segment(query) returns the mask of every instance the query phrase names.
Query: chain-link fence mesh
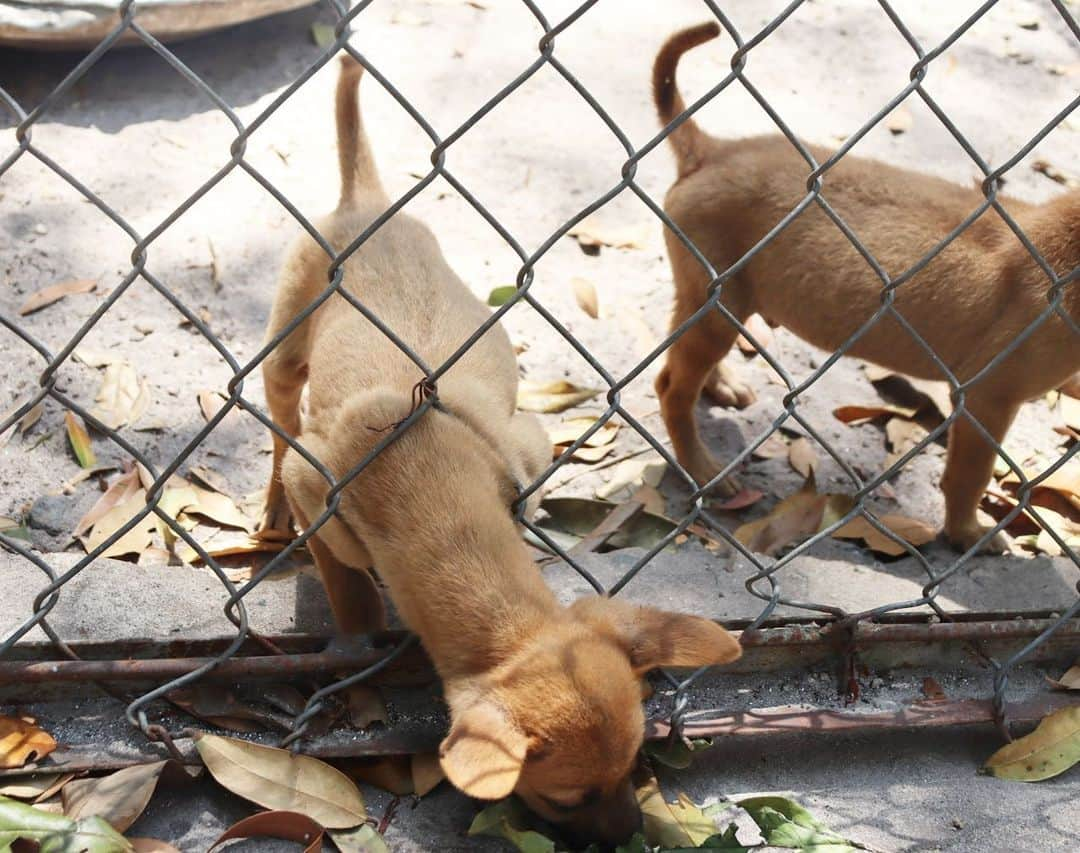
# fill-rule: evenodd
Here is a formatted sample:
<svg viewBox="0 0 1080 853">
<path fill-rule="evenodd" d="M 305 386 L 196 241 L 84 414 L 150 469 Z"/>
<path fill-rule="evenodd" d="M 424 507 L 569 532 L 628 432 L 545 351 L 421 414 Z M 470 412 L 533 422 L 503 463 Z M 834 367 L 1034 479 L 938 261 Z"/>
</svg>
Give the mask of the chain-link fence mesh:
<svg viewBox="0 0 1080 853">
<path fill-rule="evenodd" d="M 147 715 L 151 706 L 169 692 L 196 681 L 238 651 L 251 634 L 245 599 L 334 515 L 344 490 L 384 450 L 439 404 L 439 380 L 507 312 L 523 303 L 537 313 L 594 371 L 607 387 L 607 408 L 535 482 L 522 484 L 515 509 L 523 525 L 601 594 L 616 595 L 693 525 L 704 525 L 753 568 L 745 586 L 763 605 L 747 631 L 757 629 L 780 605 L 850 626 L 896 611 L 929 607 L 944 621 L 951 616 L 938 602 L 942 587 L 971 561 L 979 545 L 939 566 L 881 522 L 866 502 L 871 494 L 959 419 L 969 419 L 987 441 L 998 443 L 965 409 L 965 394 L 1055 314 L 1078 332 L 1063 304 L 1063 294 L 1080 276 L 1080 269 L 1054 270 L 998 198 L 1003 177 L 1078 106 L 1080 96 L 1068 103 L 1022 147 L 996 165 L 985 160 L 923 84 L 931 66 L 996 4 L 986 1 L 940 43 L 926 47 L 888 1 L 877 4 L 911 50 L 910 81 L 821 163 L 754 84 L 748 59 L 804 3 L 796 0 L 754 34 L 741 32 L 716 2 L 703 3 L 733 43 L 729 72 L 674 121 L 645 144 L 636 148 L 603 105 L 558 57 L 557 40 L 598 2 L 585 3 L 555 23 L 531 0 L 521 2 L 543 31 L 534 60 L 452 132 L 443 136 L 375 64 L 349 44 L 350 35 L 372 0 L 348 8 L 339 0 L 328 0 L 337 20 L 332 43 L 251 121 L 245 122 L 211 86 L 140 25 L 138 1 L 122 3 L 117 26 L 30 110 L 0 87 L 0 98 L 16 126 L 17 146 L 0 161 L 0 177 L 24 157 L 37 159 L 131 238 L 131 265 L 121 282 L 58 350 L 30 332 L 16 317 L 0 315 L 0 323 L 40 357 L 43 366 L 35 393 L 0 424 L 0 434 L 45 399 L 76 414 L 150 474 L 146 506 L 67 570 L 60 573 L 45 556 L 20 539 L 0 533 L 2 545 L 36 567 L 46 579 L 26 620 L 0 644 L 1 657 L 37 625 L 67 657 L 77 656 L 48 621 L 67 583 L 151 513 L 200 556 L 227 592 L 226 614 L 236 627 L 235 639 L 222 653 L 199 668 L 138 697 L 127 708 L 128 719 L 154 740 L 164 736 Z M 159 55 L 203 98 L 208 99 L 235 128 L 227 162 L 151 229 L 143 233 L 67 168 L 34 143 L 34 128 L 120 38 L 133 36 Z M 339 252 L 280 190 L 244 157 L 250 137 L 322 67 L 343 51 L 350 53 L 431 139 L 430 170 Z M 152 246 L 186 212 L 232 172 L 245 171 L 290 214 L 327 255 L 327 288 L 256 354 L 240 362 L 191 305 L 186 304 L 147 264 Z M 448 182 L 520 259 L 515 293 L 442 364 L 429 364 L 342 284 L 344 264 L 367 239 L 437 179 Z M 708 300 L 629 371 L 615 376 L 531 290 L 536 264 L 581 221 L 624 192 L 635 195 L 698 261 L 710 280 Z M 246 380 L 280 342 L 335 294 L 349 302 L 417 366 L 423 391 L 414 410 L 344 476 L 338 477 L 245 395 Z M 716 269 L 636 180 L 639 163 L 695 112 L 730 87 L 740 87 L 757 102 L 806 163 L 805 195 L 754 247 L 727 269 Z M 229 399 L 166 465 L 160 466 L 59 387 L 56 374 L 123 294 L 141 279 L 172 305 L 230 367 Z M 447 165 L 447 151 L 468 142 L 469 131 L 545 67 L 559 74 L 608 129 L 626 156 L 614 183 L 532 249 L 522 244 Z M 242 586 L 234 584 L 221 564 L 160 503 L 166 484 L 232 409 L 248 412 L 309 462 L 330 484 L 324 512 Z M 866 134 L 908 97 L 921 100 L 982 173 L 983 202 L 910 268 L 891 276 L 827 198 L 830 172 Z M 709 312 L 718 312 L 751 342 L 787 387 L 780 413 L 709 483 L 697 483 L 680 465 L 661 435 L 655 435 L 622 403 L 622 393 Z M 724 286 L 805 211 L 814 207 L 825 213 L 881 282 L 880 309 L 806 378 L 798 381 L 721 302 Z M 613 417 L 635 430 L 691 490 L 690 510 L 608 588 L 542 527 L 522 515 L 522 507 Z M 1046 308 L 975 376 L 960 382 L 895 307 L 896 293 L 983 215 L 1001 217 L 1045 274 Z M 800 410 L 800 399 L 873 326 L 889 318 L 917 341 L 949 385 L 954 411 L 883 472 L 869 478 L 859 473 Z M 712 488 L 787 424 L 818 442 L 845 474 L 855 495 L 850 511 L 774 560 L 751 551 L 715 517 L 706 500 Z M 858 516 L 916 560 L 926 578 L 920 596 L 853 613 L 829 601 L 799 601 L 784 593 L 783 574 L 818 542 Z M 1020 481 L 1014 507 L 983 537 L 985 542 L 1023 512 L 1038 521 L 1068 559 L 1080 569 L 1078 556 L 1031 500 L 1033 489 L 1072 459 L 1080 444 L 1076 444 L 1035 479 L 998 444 L 997 452 Z M 993 659 L 995 708 L 1003 724 L 1009 672 L 1063 624 L 1080 613 L 1077 599 L 1025 647 L 1005 659 Z M 407 649 L 408 639 L 372 667 L 315 692 L 284 742 L 298 744 L 326 696 L 371 676 Z M 679 730 L 701 673 L 670 681 L 675 689 L 672 728 Z M 1080 28 L 1062 0 L 1051 4 L 1079 43 Z"/>
</svg>

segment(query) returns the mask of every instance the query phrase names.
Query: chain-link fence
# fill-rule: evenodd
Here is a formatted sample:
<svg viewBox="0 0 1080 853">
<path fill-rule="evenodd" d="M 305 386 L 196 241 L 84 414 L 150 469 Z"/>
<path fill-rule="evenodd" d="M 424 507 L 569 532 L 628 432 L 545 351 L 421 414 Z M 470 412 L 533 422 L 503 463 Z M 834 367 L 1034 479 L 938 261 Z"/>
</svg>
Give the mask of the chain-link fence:
<svg viewBox="0 0 1080 853">
<path fill-rule="evenodd" d="M 955 618 L 938 602 L 942 589 L 976 556 L 978 545 L 939 566 L 879 519 L 867 503 L 875 490 L 958 421 L 967 419 L 1020 480 L 1014 502 L 983 542 L 1023 514 L 1038 522 L 1068 560 L 1080 569 L 1077 553 L 1030 499 L 1038 486 L 1070 462 L 1078 443 L 1033 479 L 965 409 L 965 395 L 1053 316 L 1078 331 L 1062 300 L 1080 275 L 1080 268 L 1054 269 L 998 198 L 1004 176 L 1077 107 L 1080 97 L 1072 99 L 1023 146 L 996 164 L 985 160 L 923 84 L 932 65 L 996 4 L 985 2 L 941 42 L 926 47 L 888 1 L 877 4 L 911 49 L 910 81 L 823 161 L 800 141 L 755 84 L 749 66 L 751 55 L 804 3 L 796 0 L 754 34 L 739 31 L 718 3 L 703 3 L 731 40 L 730 71 L 674 121 L 642 146 L 636 148 L 605 107 L 558 57 L 557 41 L 598 2 L 587 2 L 555 23 L 531 0 L 521 2 L 543 31 L 535 59 L 450 134 L 442 135 L 379 68 L 349 45 L 349 37 L 372 0 L 348 8 L 338 0 L 328 0 L 337 20 L 332 43 L 248 123 L 210 85 L 140 25 L 140 3 L 127 0 L 112 31 L 31 109 L 0 88 L 0 98 L 15 125 L 16 147 L 0 161 L 0 178 L 24 157 L 37 159 L 131 238 L 131 266 L 120 283 L 59 349 L 31 333 L 17 317 L 0 315 L 0 323 L 42 359 L 36 391 L 0 424 L 1 434 L 44 400 L 76 414 L 150 474 L 146 506 L 63 573 L 24 540 L 0 533 L 2 545 L 39 569 L 45 580 L 25 621 L 0 644 L 0 658 L 38 625 L 67 659 L 78 656 L 48 621 L 67 584 L 151 513 L 194 551 L 227 591 L 226 613 L 236 627 L 235 637 L 218 655 L 129 702 L 127 718 L 153 740 L 169 739 L 169 733 L 150 721 L 153 703 L 231 660 L 251 636 L 245 599 L 334 515 L 344 490 L 384 450 L 439 404 L 439 381 L 506 312 L 527 304 L 593 369 L 606 386 L 606 409 L 534 482 L 522 484 L 515 507 L 520 523 L 601 594 L 617 595 L 667 547 L 702 525 L 731 550 L 714 558 L 726 561 L 735 553 L 753 569 L 745 588 L 762 603 L 759 614 L 742 631 L 748 645 L 781 605 L 821 620 L 853 646 L 862 625 L 888 624 L 887 614 L 930 608 L 944 624 Z M 208 99 L 235 128 L 227 162 L 154 227 L 144 233 L 34 141 L 34 129 L 119 39 L 135 37 L 156 53 L 203 98 Z M 345 50 L 351 54 L 431 139 L 430 170 L 339 253 L 290 199 L 244 157 L 251 136 L 320 69 Z M 215 334 L 202 316 L 147 266 L 150 250 L 175 222 L 230 174 L 245 171 L 290 214 L 327 255 L 327 285 L 323 292 L 252 357 L 241 362 Z M 342 284 L 344 265 L 364 242 L 427 187 L 440 179 L 450 185 L 520 258 L 515 293 L 442 364 L 429 364 Z M 616 376 L 532 291 L 535 266 L 555 245 L 587 217 L 621 194 L 634 194 L 696 259 L 710 280 L 707 301 L 631 369 Z M 416 365 L 423 392 L 415 408 L 343 477 L 337 477 L 245 394 L 246 381 L 275 347 L 334 294 L 348 301 Z M 695 112 L 731 86 L 740 88 L 758 103 L 806 163 L 805 195 L 747 253 L 726 269 L 716 269 L 636 180 L 639 163 Z M 160 465 L 59 387 L 56 374 L 123 295 L 139 279 L 154 289 L 211 345 L 232 370 L 228 400 L 167 464 Z M 561 76 L 610 131 L 626 155 L 616 181 L 533 248 L 523 245 L 447 165 L 447 151 L 468 142 L 469 131 L 545 67 Z M 325 511 L 241 586 L 236 586 L 225 569 L 160 502 L 169 480 L 234 408 L 248 412 L 311 464 L 329 483 Z M 828 200 L 830 172 L 866 134 L 907 98 L 920 99 L 981 172 L 983 202 L 908 269 L 890 274 Z M 622 393 L 707 314 L 718 312 L 750 342 L 787 386 L 781 410 L 710 483 L 696 483 L 671 452 L 664 436 L 655 434 L 622 402 Z M 798 380 L 721 301 L 724 287 L 799 216 L 815 207 L 831 220 L 881 283 L 880 309 L 805 379 Z M 526 500 L 542 490 L 570 458 L 614 417 L 633 429 L 690 490 L 690 508 L 667 533 L 641 554 L 616 582 L 605 587 L 579 558 L 522 513 Z M 974 376 L 961 382 L 909 324 L 894 303 L 902 287 L 983 216 L 1002 218 L 1045 275 L 1046 309 Z M 915 339 L 949 385 L 954 411 L 880 473 L 870 477 L 860 473 L 800 409 L 801 398 L 871 327 L 888 319 Z M 844 472 L 854 494 L 850 509 L 777 558 L 762 557 L 735 537 L 707 503 L 712 488 L 786 426 L 815 440 Z M 784 593 L 784 573 L 819 542 L 858 516 L 920 565 L 926 581 L 919 596 L 854 613 L 829 601 L 800 601 Z M 987 659 L 995 674 L 993 699 L 998 723 L 1007 731 L 1006 691 L 1013 668 L 1080 614 L 1080 598 L 1044 621 L 1018 651 Z M 302 747 L 304 733 L 327 696 L 372 676 L 409 650 L 407 638 L 368 667 L 315 692 L 284 741 Z M 701 672 L 672 681 L 675 701 L 669 712 L 673 732 L 682 730 Z M 1063 0 L 1051 4 L 1078 43 L 1080 29 Z"/>
</svg>

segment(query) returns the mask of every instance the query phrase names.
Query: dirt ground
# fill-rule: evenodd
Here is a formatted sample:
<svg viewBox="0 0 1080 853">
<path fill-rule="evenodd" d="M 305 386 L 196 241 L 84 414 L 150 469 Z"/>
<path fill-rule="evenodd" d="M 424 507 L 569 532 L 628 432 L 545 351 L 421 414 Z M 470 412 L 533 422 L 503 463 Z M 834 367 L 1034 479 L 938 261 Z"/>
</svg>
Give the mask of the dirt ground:
<svg viewBox="0 0 1080 853">
<path fill-rule="evenodd" d="M 33 145 L 99 195 L 141 236 L 154 233 L 145 265 L 178 300 L 204 317 L 216 337 L 242 367 L 258 351 L 283 250 L 300 229 L 286 208 L 238 167 L 160 234 L 157 226 L 229 161 L 235 127 L 209 100 L 149 49 L 124 49 L 108 54 L 34 125 Z M 530 255 L 567 220 L 619 181 L 626 153 L 606 125 L 555 70 L 545 66 L 450 148 L 446 165 Z M 0 312 L 57 354 L 131 269 L 132 238 L 41 163 L 25 155 L 0 177 Z M 535 59 L 541 30 L 523 3 L 379 0 L 359 18 L 354 42 L 444 138 Z M 907 84 L 915 55 L 877 4 L 852 0 L 805 3 L 749 57 L 746 75 L 802 139 L 835 147 Z M 1080 71 L 1079 44 L 1050 3 L 1003 1 L 931 66 L 925 85 L 980 154 L 993 166 L 1010 157 L 1076 96 Z M 532 294 L 616 377 L 625 376 L 665 333 L 672 292 L 659 221 L 628 191 L 598 212 L 605 225 L 644 229 L 643 247 L 586 254 L 573 238 L 561 238 L 538 257 Z M 233 373 L 220 353 L 145 281 L 137 279 L 85 337 L 84 349 L 129 360 L 150 389 L 149 410 L 122 436 L 160 466 L 185 449 L 204 425 L 199 392 L 225 389 Z M 658 131 L 649 89 L 650 60 L 668 33 L 706 18 L 709 10 L 694 0 L 603 2 L 594 5 L 556 41 L 556 56 L 598 100 L 636 148 Z M 310 27 L 333 19 L 318 6 L 173 46 L 176 54 L 249 124 L 319 55 Z M 243 159 L 311 219 L 331 208 L 338 193 L 331 104 L 334 65 L 309 80 L 252 134 Z M 65 437 L 63 409 L 51 400 L 37 424 L 0 447 L 0 516 L 28 521 L 42 551 L 72 550 L 67 532 L 100 494 L 93 479 L 66 495 L 48 495 L 80 471 Z M 788 589 L 845 607 L 860 608 L 901 600 L 922 584 L 919 566 L 910 558 L 884 562 L 856 544 L 825 541 L 787 571 Z M 439 178 L 407 207 L 434 230 L 451 265 L 481 298 L 517 279 L 522 260 L 453 187 Z M 1013 557 L 974 563 L 944 594 L 956 609 L 1065 609 L 1076 601 L 1076 567 L 1067 559 Z M 836 453 L 864 476 L 881 471 L 888 451 L 880 423 L 848 427 L 831 415 L 837 406 L 881 401 L 858 362 L 843 360 L 801 397 L 800 410 Z M 912 97 L 910 127 L 898 134 L 878 125 L 856 146 L 856 153 L 968 184 L 979 176 L 976 166 L 928 108 Z M 748 567 L 694 544 L 664 559 L 667 594 L 715 617 L 753 616 L 761 604 L 738 589 Z M 374 79 L 366 79 L 361 93 L 365 120 L 387 190 L 400 196 L 429 170 L 430 140 Z M 256 492 L 270 467 L 266 430 L 253 418 L 239 412 L 193 448 L 181 471 L 200 463 L 223 475 L 234 495 Z M 762 358 L 732 357 L 759 400 L 741 413 L 701 404 L 699 411 L 709 444 L 719 456 L 730 456 L 760 435 L 780 412 L 784 389 Z M 603 387 L 593 369 L 531 308 L 521 304 L 506 317 L 525 378 Z M 1080 119 L 1074 114 L 1038 145 L 1007 175 L 1007 193 L 1039 203 L 1064 189 L 1033 166 L 1043 161 L 1074 181 L 1080 173 Z M 873 507 L 940 525 L 942 447 L 932 445 L 873 497 Z M 75 66 L 79 56 L 0 52 L 0 86 L 29 111 Z M 770 118 L 737 84 L 702 109 L 698 121 L 713 134 L 733 138 L 772 130 Z M 44 361 L 30 346 L 0 326 L 0 413 L 35 391 Z M 1024 407 L 1005 445 L 1016 458 L 1044 466 L 1060 454 L 1062 437 L 1049 429 L 1056 416 L 1041 399 Z M 784 457 L 744 465 L 742 482 L 767 496 L 753 508 L 723 516 L 730 527 L 759 516 L 803 482 Z M 906 0 L 895 9 L 928 50 L 973 12 L 977 4 Z M 728 70 L 732 43 L 724 38 L 685 57 L 679 80 L 688 99 L 703 93 Z M 623 405 L 662 441 L 666 440 L 652 387 L 656 361 L 623 392 Z M 779 329 L 770 348 L 797 380 L 808 376 L 827 356 Z M 101 385 L 102 371 L 68 358 L 57 373 L 57 389 L 89 407 Z M 58 281 L 96 279 L 97 288 L 21 318 L 16 311 L 29 294 Z M 636 181 L 658 203 L 674 177 L 671 153 L 661 145 L 639 164 Z M 950 834 L 892 832 L 885 828 L 874 839 L 904 849 L 986 849 Z M 556 494 L 591 496 L 619 470 L 573 466 L 555 475 Z M 746 38 L 785 7 L 777 0 L 721 4 Z M 819 448 L 821 490 L 853 491 L 839 465 Z M 576 276 L 594 283 L 600 315 L 593 320 L 576 305 L 571 282 Z M 683 570 L 688 578 L 730 576 L 716 596 L 673 582 Z M 100 463 L 120 464 L 127 455 L 104 436 L 93 436 Z M 662 485 L 669 513 L 685 508 L 685 490 L 669 476 Z M 548 575 L 567 598 L 581 589 L 581 581 L 556 567 Z M 661 582 L 646 569 L 626 592 L 647 599 Z M 611 460 L 646 446 L 623 427 Z M 12 122 L 0 117 L 0 158 L 17 147 Z M 576 4 L 561 0 L 537 4 L 554 23 Z M 244 381 L 244 398 L 264 405 L 258 370 Z M 952 553 L 934 543 L 925 552 L 936 567 L 948 566 Z M 133 569 L 157 582 L 169 568 Z M 568 414 L 602 412 L 596 400 Z"/>
</svg>

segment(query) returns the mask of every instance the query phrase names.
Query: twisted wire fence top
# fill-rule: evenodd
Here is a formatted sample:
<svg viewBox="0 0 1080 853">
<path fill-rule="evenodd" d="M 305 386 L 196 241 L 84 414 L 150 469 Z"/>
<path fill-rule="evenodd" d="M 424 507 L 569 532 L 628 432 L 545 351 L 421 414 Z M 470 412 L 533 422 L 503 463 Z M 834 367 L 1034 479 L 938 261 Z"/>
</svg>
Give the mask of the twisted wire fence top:
<svg viewBox="0 0 1080 853">
<path fill-rule="evenodd" d="M 500 77 L 465 120 L 446 128 L 423 112 L 371 55 L 356 47 L 372 0 L 325 3 L 335 20 L 333 41 L 245 121 L 202 75 L 140 25 L 139 2 L 127 0 L 112 31 L 36 103 L 21 103 L 0 83 L 0 98 L 14 128 L 14 147 L 0 153 L 0 178 L 27 161 L 36 161 L 130 239 L 130 258 L 115 287 L 70 336 L 57 339 L 17 317 L 0 313 L 0 323 L 37 358 L 36 388 L 0 424 L 0 435 L 43 400 L 73 412 L 151 475 L 145 508 L 64 572 L 25 542 L 0 532 L 0 543 L 40 570 L 43 582 L 30 615 L 0 643 L 1 656 L 37 625 L 70 657 L 75 654 L 48 621 L 67 584 L 152 513 L 200 556 L 226 592 L 225 612 L 237 629 L 231 645 L 205 666 L 140 696 L 128 706 L 128 719 L 150 734 L 147 706 L 171 690 L 194 681 L 239 650 L 250 632 L 246 599 L 266 577 L 284 565 L 337 509 L 343 492 L 377 455 L 438 404 L 439 379 L 493 326 L 513 311 L 531 310 L 606 389 L 606 406 L 598 418 L 532 483 L 522 484 L 514 510 L 526 528 L 599 593 L 617 594 L 694 525 L 704 524 L 751 568 L 745 588 L 763 603 L 749 630 L 754 630 L 782 606 L 853 623 L 901 610 L 927 606 L 944 620 L 950 616 L 938 600 L 944 584 L 971 562 L 978 545 L 939 566 L 884 524 L 868 503 L 882 485 L 963 417 L 992 439 L 964 408 L 965 394 L 1052 315 L 1073 323 L 1061 306 L 1064 290 L 1080 276 L 1080 270 L 1054 270 L 1027 237 L 999 196 L 1005 176 L 1076 109 L 1080 95 L 1066 102 L 1017 149 L 988 156 L 935 96 L 930 72 L 997 4 L 992 0 L 977 7 L 944 37 L 930 42 L 886 0 L 879 0 L 881 22 L 906 44 L 910 61 L 895 91 L 883 93 L 870 116 L 849 132 L 827 160 L 819 162 L 756 81 L 756 53 L 806 5 L 797 0 L 757 27 L 737 25 L 721 3 L 703 1 L 700 11 L 717 19 L 725 36 L 707 49 L 725 55 L 727 67 L 671 125 L 635 143 L 558 48 L 585 15 L 620 15 L 618 8 L 591 0 L 556 18 L 540 3 L 520 0 L 536 36 L 534 56 Z M 37 140 L 37 131 L 64 99 L 72 96 L 121 37 L 137 37 L 231 127 L 215 169 L 162 218 L 139 226 Z M 249 153 L 256 135 L 286 105 L 302 98 L 304 85 L 343 50 L 351 55 L 427 137 L 430 168 L 346 246 L 336 249 Z M 362 301 L 342 287 L 344 265 L 372 234 L 431 187 L 448 184 L 515 259 L 515 292 L 441 364 L 430 364 Z M 253 179 L 326 254 L 327 286 L 292 322 L 248 357 L 241 357 L 155 265 L 155 250 L 222 182 L 240 175 Z M 268 354 L 303 321 L 334 295 L 342 297 L 415 364 L 426 390 L 409 416 L 382 437 L 374 449 L 340 479 L 266 414 L 247 384 Z M 537 285 L 539 265 L 558 243 L 587 218 L 619 197 L 635 199 L 697 259 L 710 281 L 708 301 L 626 370 L 615 370 L 585 343 Z M 732 91 L 751 99 L 807 165 L 803 196 L 748 252 L 727 269 L 716 269 L 669 216 L 638 174 L 678 125 Z M 122 430 L 110 428 L 63 386 L 62 371 L 129 290 L 142 282 L 166 301 L 230 371 L 225 404 L 161 463 Z M 327 506 L 319 517 L 242 585 L 233 584 L 226 570 L 160 502 L 167 483 L 236 409 L 248 413 L 307 460 L 329 483 Z M 901 104 L 921 103 L 977 169 L 984 201 L 909 268 L 889 273 L 860 238 L 858 223 L 848 223 L 829 201 L 830 174 L 835 165 Z M 724 286 L 798 217 L 814 207 L 829 217 L 881 284 L 880 307 L 845 343 L 800 379 L 720 302 Z M 555 74 L 566 83 L 566 96 L 603 126 L 621 159 L 606 177 L 606 189 L 574 201 L 578 209 L 538 240 L 524 238 L 499 213 L 504 206 L 472 189 L 455 164 L 491 114 L 511 106 L 540 74 Z M 720 315 L 754 346 L 785 387 L 780 409 L 710 483 L 697 483 L 623 396 L 632 383 L 643 383 L 671 345 L 712 312 Z M 689 493 L 689 508 L 666 535 L 641 553 L 615 582 L 605 586 L 579 557 L 568 552 L 545 528 L 521 515 L 526 499 L 545 488 L 592 436 L 617 417 L 657 453 Z M 894 305 L 897 291 L 982 216 L 1001 217 L 1046 276 L 1047 304 L 1042 314 L 975 376 L 961 383 Z M 954 408 L 947 418 L 878 475 L 861 472 L 806 414 L 803 402 L 820 381 L 871 327 L 887 318 L 914 338 L 948 383 Z M 753 552 L 736 539 L 706 501 L 715 486 L 783 428 L 793 428 L 812 439 L 839 468 L 854 496 L 850 510 L 775 560 Z M 781 577 L 821 541 L 857 516 L 904 550 L 926 577 L 919 595 L 854 613 L 830 601 L 800 601 L 784 591 Z M 1067 559 L 1080 569 L 1077 554 L 1031 503 L 1032 489 L 1075 456 L 1076 445 L 1035 479 L 1000 445 L 998 454 L 1020 480 L 1016 505 L 986 534 L 985 542 L 1023 512 L 1039 521 Z M 1009 672 L 1059 625 L 1080 613 L 1079 598 L 1038 639 L 1004 661 L 994 660 L 996 702 L 1002 711 Z M 406 648 L 403 642 L 380 664 L 316 692 L 285 742 L 296 743 L 326 696 L 372 674 Z M 691 705 L 697 674 L 670 682 L 676 689 L 672 712 L 676 729 Z M 1080 29 L 1065 4 L 1058 0 L 1046 5 L 1080 45 Z M 638 56 L 642 81 L 649 62 Z"/>
</svg>

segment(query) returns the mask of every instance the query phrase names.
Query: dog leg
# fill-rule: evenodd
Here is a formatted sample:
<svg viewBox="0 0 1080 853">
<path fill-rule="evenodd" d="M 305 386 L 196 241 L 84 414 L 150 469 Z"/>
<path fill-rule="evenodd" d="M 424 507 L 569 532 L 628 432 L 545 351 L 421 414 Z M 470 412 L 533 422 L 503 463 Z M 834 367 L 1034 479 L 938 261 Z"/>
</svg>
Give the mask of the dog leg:
<svg viewBox="0 0 1080 853">
<path fill-rule="evenodd" d="M 983 435 L 967 417 L 961 415 L 953 424 L 949 433 L 946 465 L 941 483 L 946 505 L 945 533 L 951 544 L 963 552 L 977 543 L 985 534 L 986 528 L 979 524 L 976 515 L 978 505 L 992 476 L 996 448 Z M 1000 445 L 1019 408 L 1015 402 L 980 395 L 977 390 L 968 396 L 965 406 L 970 415 L 980 422 L 990 436 Z M 1007 541 L 999 534 L 982 547 L 984 551 L 998 553 L 1007 550 Z"/>
<path fill-rule="evenodd" d="M 708 483 L 721 469 L 702 442 L 695 418 L 695 406 L 708 376 L 732 347 L 738 334 L 736 328 L 722 318 L 704 318 L 674 343 L 668 352 L 665 366 L 657 378 L 655 387 L 660 401 L 661 411 L 678 460 L 700 484 Z M 717 485 L 714 492 L 720 496 L 729 497 L 737 493 L 739 487 L 735 478 L 729 476 Z"/>
<path fill-rule="evenodd" d="M 299 406 L 304 381 L 301 374 L 297 382 L 296 371 L 281 371 L 281 365 L 273 362 L 270 356 L 263 367 L 265 392 L 271 418 L 289 437 L 297 437 L 301 428 Z M 285 538 L 291 538 L 291 520 L 282 480 L 282 463 L 289 446 L 286 440 L 273 431 L 272 435 L 273 445 L 272 470 L 267 489 L 263 512 L 257 528 L 261 531 L 273 531 Z"/>
</svg>

